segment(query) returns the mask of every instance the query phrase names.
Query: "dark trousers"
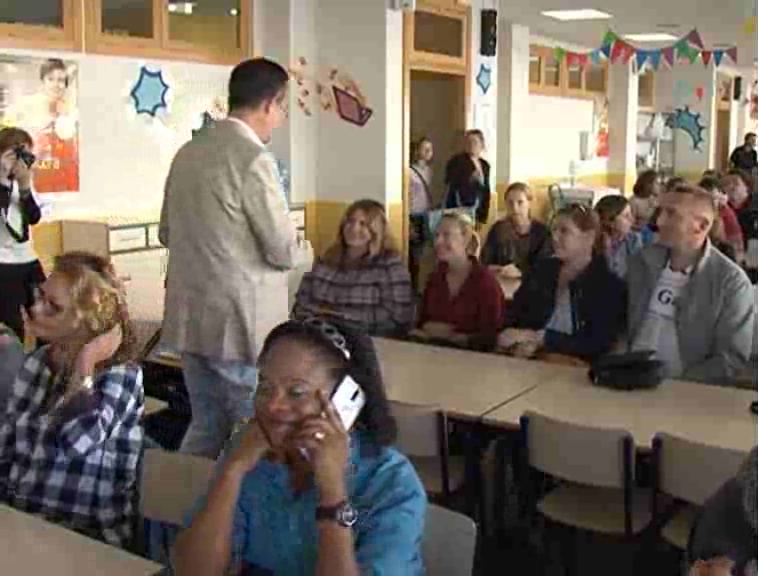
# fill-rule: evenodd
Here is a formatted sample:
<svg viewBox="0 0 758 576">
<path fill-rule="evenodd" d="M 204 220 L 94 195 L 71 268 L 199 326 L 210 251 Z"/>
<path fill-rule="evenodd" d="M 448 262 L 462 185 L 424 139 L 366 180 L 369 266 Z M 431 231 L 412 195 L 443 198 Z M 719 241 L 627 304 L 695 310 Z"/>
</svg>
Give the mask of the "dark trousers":
<svg viewBox="0 0 758 576">
<path fill-rule="evenodd" d="M 23 322 L 20 310 L 22 306 L 27 307 L 33 303 L 35 288 L 45 281 L 45 277 L 41 265 L 38 260 L 29 263 L 15 264 L 0 263 L 0 322 L 6 325 L 15 332 L 19 339 L 23 342 L 25 337 Z"/>
</svg>

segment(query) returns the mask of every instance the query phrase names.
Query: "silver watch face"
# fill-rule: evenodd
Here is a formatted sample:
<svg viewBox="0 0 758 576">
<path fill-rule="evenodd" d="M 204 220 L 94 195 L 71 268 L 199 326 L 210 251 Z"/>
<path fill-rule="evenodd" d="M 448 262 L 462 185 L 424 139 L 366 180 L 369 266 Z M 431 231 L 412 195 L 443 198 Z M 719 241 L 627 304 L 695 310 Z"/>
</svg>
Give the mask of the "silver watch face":
<svg viewBox="0 0 758 576">
<path fill-rule="evenodd" d="M 339 509 L 336 513 L 336 518 L 339 524 L 346 527 L 350 527 L 354 526 L 357 522 L 358 518 L 358 514 L 356 510 L 348 503 L 347 503 Z"/>
</svg>

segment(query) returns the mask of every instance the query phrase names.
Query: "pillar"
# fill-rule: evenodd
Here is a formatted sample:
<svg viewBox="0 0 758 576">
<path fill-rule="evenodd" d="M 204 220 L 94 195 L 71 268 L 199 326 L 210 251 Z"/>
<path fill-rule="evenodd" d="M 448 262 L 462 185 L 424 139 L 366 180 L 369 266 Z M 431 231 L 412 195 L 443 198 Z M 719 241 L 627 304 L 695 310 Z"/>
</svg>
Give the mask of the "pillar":
<svg viewBox="0 0 758 576">
<path fill-rule="evenodd" d="M 631 195 L 636 176 L 637 118 L 638 114 L 639 82 L 638 74 L 634 73 L 631 60 L 627 65 L 619 63 L 609 65 L 609 109 L 608 113 L 609 135 L 609 150 L 608 177 L 609 185 L 620 189 L 627 195 Z"/>
</svg>

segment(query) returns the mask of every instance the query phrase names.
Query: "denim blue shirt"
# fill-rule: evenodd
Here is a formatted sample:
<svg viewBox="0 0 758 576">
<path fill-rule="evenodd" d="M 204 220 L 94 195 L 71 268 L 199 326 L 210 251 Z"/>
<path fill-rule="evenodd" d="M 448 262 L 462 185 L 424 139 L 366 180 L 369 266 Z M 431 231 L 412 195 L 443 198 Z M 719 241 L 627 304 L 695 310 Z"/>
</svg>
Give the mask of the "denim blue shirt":
<svg viewBox="0 0 758 576">
<path fill-rule="evenodd" d="M 611 252 L 608 256 L 609 265 L 612 271 L 622 279 L 626 279 L 628 264 L 628 260 L 643 247 L 643 240 L 641 235 L 635 232 L 630 232 L 621 240 L 612 246 Z"/>
<path fill-rule="evenodd" d="M 355 554 L 362 574 L 374 576 L 419 576 L 424 574 L 421 552 L 421 546 L 427 502 L 425 493 L 413 467 L 405 457 L 392 448 L 376 449 L 363 434 L 351 433 L 351 466 L 348 473 L 348 489 L 351 503 L 358 513 L 358 522 L 354 528 Z M 279 576 L 310 576 L 315 573 L 318 551 L 318 530 L 315 518 L 318 496 L 315 487 L 295 496 L 292 491 L 288 469 L 283 465 L 263 460 L 244 478 L 234 518 L 233 535 L 233 554 L 235 560 L 242 560 L 253 574 L 269 574 Z"/>
</svg>

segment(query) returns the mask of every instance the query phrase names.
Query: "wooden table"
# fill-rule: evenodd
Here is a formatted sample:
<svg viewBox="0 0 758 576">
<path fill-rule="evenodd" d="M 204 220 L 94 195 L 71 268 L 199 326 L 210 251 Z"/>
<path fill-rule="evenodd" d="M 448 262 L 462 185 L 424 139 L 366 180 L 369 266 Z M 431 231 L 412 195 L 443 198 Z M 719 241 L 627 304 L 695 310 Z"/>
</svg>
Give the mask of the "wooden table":
<svg viewBox="0 0 758 576">
<path fill-rule="evenodd" d="M 380 361 L 388 397 L 392 401 L 421 405 L 438 406 L 452 416 L 465 419 L 476 419 L 556 376 L 555 367 L 546 364 L 494 355 L 394 340 L 375 338 L 374 342 Z"/>
<path fill-rule="evenodd" d="M 37 518 L 0 504 L 0 573 L 8 575 L 39 576 L 53 575 L 58 576 L 106 575 L 111 576 L 144 576 L 156 574 L 162 567 L 157 564 Z"/>
<path fill-rule="evenodd" d="M 679 381 L 666 381 L 654 390 L 625 392 L 592 386 L 584 370 L 572 373 L 559 367 L 563 377 L 531 390 L 513 401 L 485 414 L 484 423 L 508 428 L 517 427 L 521 416 L 527 411 L 532 411 L 567 422 L 589 426 L 627 429 L 641 448 L 649 448 L 656 433 L 665 432 L 704 444 L 745 451 L 746 453 L 758 443 L 758 418 L 749 411 L 750 403 L 758 399 L 758 392 Z"/>
</svg>

